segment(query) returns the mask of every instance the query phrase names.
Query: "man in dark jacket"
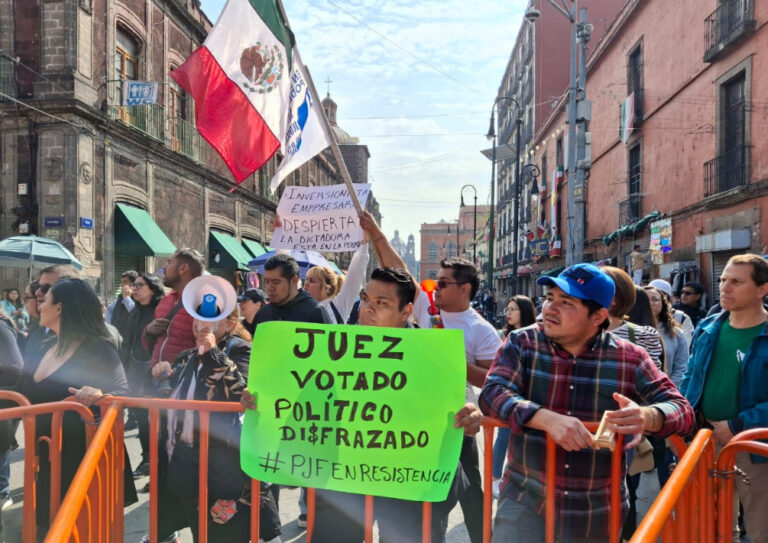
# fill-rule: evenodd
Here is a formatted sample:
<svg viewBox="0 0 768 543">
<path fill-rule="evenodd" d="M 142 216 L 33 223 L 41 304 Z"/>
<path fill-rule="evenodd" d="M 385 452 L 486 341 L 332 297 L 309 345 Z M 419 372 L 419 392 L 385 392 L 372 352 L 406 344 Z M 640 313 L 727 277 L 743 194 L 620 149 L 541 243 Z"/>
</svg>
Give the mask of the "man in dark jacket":
<svg viewBox="0 0 768 543">
<path fill-rule="evenodd" d="M 298 288 L 299 274 L 299 267 L 295 259 L 285 254 L 276 254 L 264 263 L 264 285 L 269 303 L 259 310 L 252 322 L 254 331 L 258 329 L 258 325 L 264 322 L 277 321 L 290 321 L 316 323 L 322 324 L 331 322 L 324 309 L 304 290 Z M 307 525 L 305 493 L 302 489 L 300 501 L 300 515 L 297 522 L 299 527 L 304 529 Z"/>
<path fill-rule="evenodd" d="M 695 327 L 701 319 L 705 317 L 707 313 L 701 307 L 701 299 L 704 293 L 704 286 L 700 283 L 696 281 L 690 281 L 685 283 L 681 291 L 680 302 L 676 303 L 673 307 L 686 313 L 690 318 Z"/>
<path fill-rule="evenodd" d="M 325 311 L 306 291 L 298 288 L 299 274 L 299 267 L 296 261 L 288 255 L 278 254 L 266 261 L 264 265 L 264 281 L 267 297 L 270 303 L 260 310 L 253 321 L 254 329 L 258 328 L 259 323 L 273 321 L 289 321 L 319 323 L 329 323 L 330 321 Z"/>
<path fill-rule="evenodd" d="M 255 288 L 249 288 L 238 297 L 239 307 L 243 325 L 252 336 L 255 331 L 255 318 L 261 309 L 265 304 L 267 300 L 265 293 L 261 289 Z"/>
</svg>

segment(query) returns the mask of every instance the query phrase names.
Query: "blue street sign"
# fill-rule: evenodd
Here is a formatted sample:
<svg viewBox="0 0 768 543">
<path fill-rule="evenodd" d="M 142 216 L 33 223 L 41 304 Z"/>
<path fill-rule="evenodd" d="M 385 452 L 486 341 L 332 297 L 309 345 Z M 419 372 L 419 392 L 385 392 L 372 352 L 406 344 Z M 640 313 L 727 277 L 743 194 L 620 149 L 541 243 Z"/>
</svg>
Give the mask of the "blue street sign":
<svg viewBox="0 0 768 543">
<path fill-rule="evenodd" d="M 94 225 L 94 221 L 93 218 L 85 217 L 81 217 L 80 220 L 80 227 L 82 228 L 89 229 L 93 229 Z"/>
<path fill-rule="evenodd" d="M 53 228 L 62 227 L 64 224 L 64 217 L 44 217 L 44 227 L 49 228 Z"/>
</svg>

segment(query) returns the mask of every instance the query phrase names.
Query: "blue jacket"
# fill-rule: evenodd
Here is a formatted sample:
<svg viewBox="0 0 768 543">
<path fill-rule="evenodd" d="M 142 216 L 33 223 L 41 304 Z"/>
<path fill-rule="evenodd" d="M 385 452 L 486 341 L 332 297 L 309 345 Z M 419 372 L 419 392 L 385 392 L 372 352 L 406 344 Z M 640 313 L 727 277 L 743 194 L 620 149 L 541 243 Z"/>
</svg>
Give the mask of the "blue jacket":
<svg viewBox="0 0 768 543">
<path fill-rule="evenodd" d="M 761 333 L 754 339 L 741 364 L 741 375 L 739 389 L 739 414 L 728 422 L 731 431 L 735 434 L 747 429 L 768 427 L 768 322 Z M 704 384 L 711 359 L 722 324 L 730 316 L 728 312 L 724 311 L 701 320 L 695 331 L 688 365 L 680 386 L 680 390 L 694 408 L 698 407 L 702 396 Z M 753 461 L 768 462 L 768 457 L 752 455 Z"/>
</svg>

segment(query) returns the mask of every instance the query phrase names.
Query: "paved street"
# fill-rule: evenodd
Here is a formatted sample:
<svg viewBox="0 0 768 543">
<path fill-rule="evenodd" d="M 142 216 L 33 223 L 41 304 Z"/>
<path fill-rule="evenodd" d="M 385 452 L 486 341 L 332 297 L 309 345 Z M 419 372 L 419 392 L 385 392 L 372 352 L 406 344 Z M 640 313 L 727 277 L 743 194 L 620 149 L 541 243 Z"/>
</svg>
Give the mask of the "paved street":
<svg viewBox="0 0 768 543">
<path fill-rule="evenodd" d="M 21 543 L 22 508 L 23 492 L 23 449 L 18 449 L 10 454 L 11 470 L 11 493 L 14 505 L 3 513 L 6 529 L 6 543 Z M 286 542 L 305 542 L 305 533 L 303 529 L 299 529 L 296 522 L 299 512 L 298 506 L 299 490 L 282 489 L 280 493 L 280 509 L 284 532 L 282 540 Z M 127 508 L 125 515 L 125 543 L 138 543 L 143 535 L 148 532 L 148 494 L 140 494 L 138 503 Z M 448 543 L 468 543 L 469 539 L 463 523 L 463 519 L 459 506 L 451 514 L 447 539 Z M 136 430 L 127 433 L 126 441 L 131 459 L 132 465 L 136 465 L 140 456 L 140 449 Z M 182 532 L 182 543 L 192 543 L 192 536 L 188 529 Z M 145 477 L 136 480 L 137 489 L 143 487 L 149 479 Z M 23 444 L 23 434 L 20 428 L 17 438 Z"/>
</svg>

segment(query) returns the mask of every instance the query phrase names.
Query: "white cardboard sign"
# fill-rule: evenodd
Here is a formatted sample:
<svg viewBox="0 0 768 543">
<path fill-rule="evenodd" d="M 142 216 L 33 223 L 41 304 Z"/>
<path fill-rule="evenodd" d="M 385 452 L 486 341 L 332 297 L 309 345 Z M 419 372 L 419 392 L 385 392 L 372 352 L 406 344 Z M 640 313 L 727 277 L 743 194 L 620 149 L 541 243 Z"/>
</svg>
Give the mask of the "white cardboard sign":
<svg viewBox="0 0 768 543">
<path fill-rule="evenodd" d="M 329 186 L 311 187 L 287 186 L 278 205 L 277 212 L 281 219 L 282 226 L 275 229 L 270 245 L 274 248 L 323 252 L 339 252 L 354 251 L 359 248 L 363 233 L 360 227 L 358 216 L 345 184 Z M 359 200 L 364 206 L 370 192 L 370 184 L 353 184 Z"/>
</svg>

